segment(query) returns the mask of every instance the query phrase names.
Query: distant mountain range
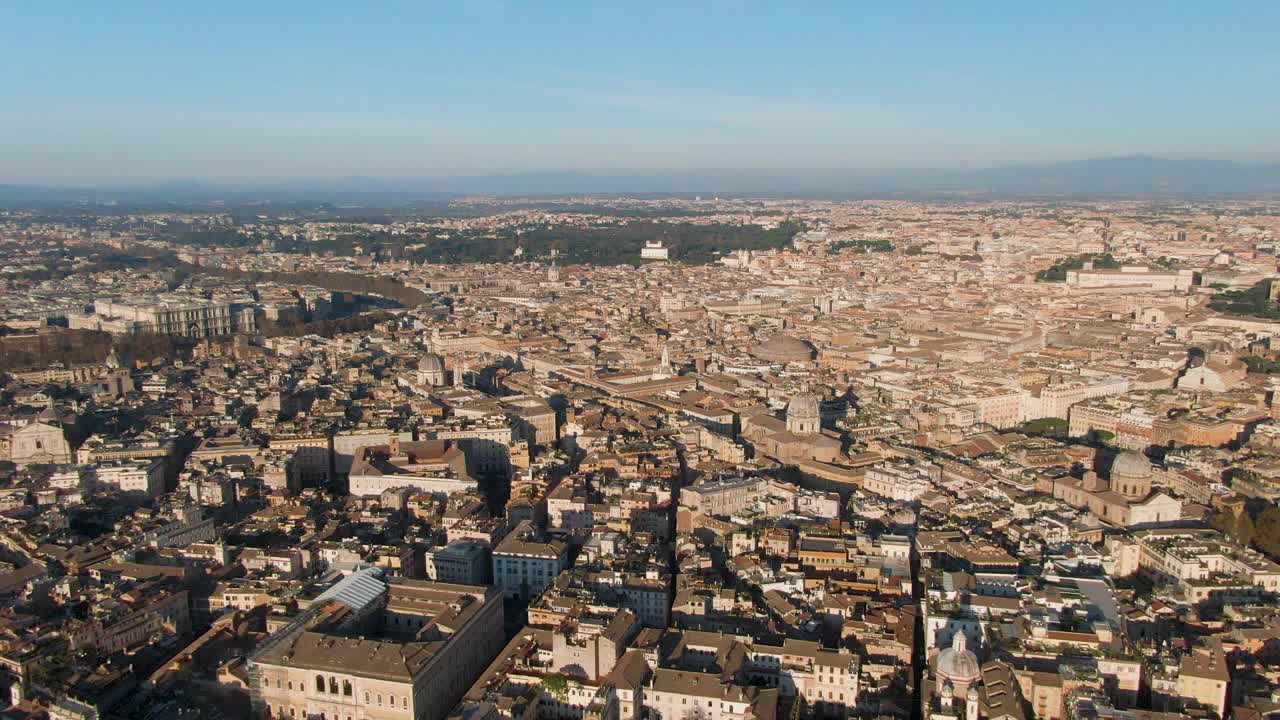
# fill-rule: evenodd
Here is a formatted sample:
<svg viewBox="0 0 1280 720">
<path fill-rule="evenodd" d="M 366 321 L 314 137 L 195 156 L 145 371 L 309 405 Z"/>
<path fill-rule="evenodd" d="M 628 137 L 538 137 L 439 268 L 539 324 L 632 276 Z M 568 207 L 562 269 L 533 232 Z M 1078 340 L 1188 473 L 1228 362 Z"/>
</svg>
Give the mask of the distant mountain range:
<svg viewBox="0 0 1280 720">
<path fill-rule="evenodd" d="M 950 178 L 941 178 L 943 185 L 956 189 L 966 188 L 1000 194 L 1130 195 L 1151 196 L 1270 194 L 1280 192 L 1280 163 L 1252 165 L 1225 161 L 1199 160 L 1172 160 L 1147 156 L 1130 156 L 1041 165 L 1030 165 L 990 169 L 958 174 Z"/>
<path fill-rule="evenodd" d="M 824 197 L 917 197 L 960 196 L 1027 198 L 1202 197 L 1280 195 L 1280 164 L 1251 164 L 1206 160 L 1175 160 L 1146 156 L 1132 156 L 1035 165 L 1024 165 L 965 171 L 918 170 L 875 173 L 843 172 L 763 174 L 729 170 L 659 174 L 597 175 L 574 172 L 549 172 L 440 178 L 392 179 L 353 177 L 265 184 L 218 184 L 189 181 L 110 187 L 48 187 L 0 185 L 0 203 L 10 206 L 79 202 L 119 202 L 123 203 L 282 202 L 399 203 L 417 200 L 438 200 L 465 195 L 521 196 L 612 195 L 795 196 Z"/>
</svg>

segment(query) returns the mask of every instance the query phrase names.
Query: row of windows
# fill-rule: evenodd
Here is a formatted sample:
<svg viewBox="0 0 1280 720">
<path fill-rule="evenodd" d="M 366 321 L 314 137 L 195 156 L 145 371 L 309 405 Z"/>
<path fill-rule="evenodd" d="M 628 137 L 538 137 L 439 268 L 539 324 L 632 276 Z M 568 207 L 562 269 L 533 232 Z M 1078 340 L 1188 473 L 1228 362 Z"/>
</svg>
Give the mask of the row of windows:
<svg viewBox="0 0 1280 720">
<path fill-rule="evenodd" d="M 282 706 L 279 707 L 279 712 L 276 716 L 272 714 L 272 707 L 268 703 L 267 708 L 268 717 L 287 718 L 294 718 L 299 717 L 295 707 L 291 706 L 288 709 L 288 716 L 285 715 L 285 708 Z M 326 713 L 323 712 L 319 713 L 319 720 L 327 720 Z M 333 720 L 341 720 L 340 716 L 335 715 Z M 345 720 L 353 720 L 352 716 L 348 715 Z M 305 712 L 302 717 L 307 717 Z"/>
<path fill-rule="evenodd" d="M 741 712 L 741 709 L 733 705 L 720 702 L 720 710 L 731 712 Z M 689 702 L 687 697 L 681 697 L 681 705 L 687 706 Z M 705 707 L 714 709 L 714 701 L 708 700 Z M 700 702 L 696 700 L 694 702 L 695 709 L 700 709 Z M 669 700 L 674 706 L 674 697 Z M 662 703 L 662 698 L 657 702 Z"/>
<path fill-rule="evenodd" d="M 340 685 L 335 677 L 329 677 L 327 683 L 323 675 L 316 674 L 315 679 L 315 689 L 318 693 L 325 694 L 340 695 L 346 697 L 353 697 L 354 693 L 352 683 L 344 678 Z M 375 696 L 378 707 L 384 705 L 383 695 L 379 693 L 373 697 L 370 692 L 364 691 L 364 703 L 368 705 Z M 393 708 L 396 704 L 396 696 L 392 694 L 388 696 L 387 704 Z M 409 705 L 409 698 L 406 694 L 402 699 L 402 707 L 407 709 Z M 293 690 L 295 684 L 291 681 L 287 681 L 287 690 Z M 277 677 L 276 682 L 277 689 L 282 688 L 283 681 Z"/>
<path fill-rule="evenodd" d="M 506 565 L 513 565 L 518 562 L 522 566 L 528 566 L 530 563 L 544 565 L 552 563 L 547 559 L 520 559 L 518 560 L 514 558 L 503 558 L 499 557 L 497 563 L 500 567 Z"/>
</svg>

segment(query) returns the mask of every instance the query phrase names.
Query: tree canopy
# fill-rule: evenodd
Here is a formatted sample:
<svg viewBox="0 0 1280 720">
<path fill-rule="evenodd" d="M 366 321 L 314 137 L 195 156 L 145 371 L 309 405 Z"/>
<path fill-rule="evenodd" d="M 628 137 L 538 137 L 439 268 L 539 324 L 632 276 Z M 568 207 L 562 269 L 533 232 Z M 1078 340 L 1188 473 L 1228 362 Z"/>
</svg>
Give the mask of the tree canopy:
<svg viewBox="0 0 1280 720">
<path fill-rule="evenodd" d="M 1092 261 L 1095 269 L 1118 269 L 1121 265 L 1110 253 L 1100 254 L 1086 254 L 1078 256 L 1069 256 L 1059 260 L 1049 268 L 1038 272 L 1036 276 L 1037 282 L 1062 282 L 1066 280 L 1067 271 L 1083 269 L 1087 261 Z"/>
<path fill-rule="evenodd" d="M 771 250 L 784 248 L 804 226 L 788 220 L 770 228 L 752 224 L 674 222 L 640 219 L 583 227 L 549 224 L 491 230 L 471 230 L 423 231 L 416 234 L 397 234 L 360 228 L 318 240 L 294 239 L 276 241 L 277 250 L 298 253 L 332 253 L 336 255 L 364 254 L 380 259 L 446 264 L 510 261 L 521 247 L 526 258 L 547 257 L 553 249 L 566 264 L 616 265 L 640 262 L 640 252 L 646 241 L 660 240 L 670 249 L 672 259 L 691 264 L 705 264 L 736 250 Z"/>
<path fill-rule="evenodd" d="M 1222 292 L 1211 299 L 1208 305 L 1211 309 L 1229 315 L 1259 317 L 1269 319 L 1280 319 L 1280 306 L 1271 300 L 1270 291 L 1271 279 L 1263 279 L 1248 289 Z"/>
</svg>

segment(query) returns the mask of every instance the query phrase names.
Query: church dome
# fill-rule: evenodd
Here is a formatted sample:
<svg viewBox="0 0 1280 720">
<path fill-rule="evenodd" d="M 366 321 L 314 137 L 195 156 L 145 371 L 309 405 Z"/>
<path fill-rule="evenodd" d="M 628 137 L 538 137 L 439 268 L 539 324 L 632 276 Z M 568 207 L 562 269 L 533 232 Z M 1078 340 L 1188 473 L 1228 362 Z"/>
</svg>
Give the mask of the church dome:
<svg viewBox="0 0 1280 720">
<path fill-rule="evenodd" d="M 981 668 L 975 654 L 967 649 L 965 637 L 963 632 L 957 631 L 954 636 L 952 646 L 941 651 L 937 659 L 936 673 L 938 680 L 967 685 L 978 680 L 981 675 Z"/>
<path fill-rule="evenodd" d="M 810 418 L 815 418 L 820 417 L 820 411 L 818 399 L 814 395 L 807 393 L 800 393 L 791 399 L 787 407 L 787 417 Z"/>
<path fill-rule="evenodd" d="M 753 356 L 767 361 L 783 363 L 808 361 L 812 359 L 814 354 L 814 349 L 811 345 L 804 341 L 783 333 L 779 333 L 763 343 L 752 346 L 750 352 Z"/>
<path fill-rule="evenodd" d="M 1144 454 L 1134 450 L 1126 450 L 1117 457 L 1112 466 L 1111 473 L 1113 477 L 1118 476 L 1129 478 L 1146 478 L 1151 476 L 1152 472 L 1151 464 Z"/>
<path fill-rule="evenodd" d="M 418 372 L 431 373 L 443 372 L 444 369 L 439 357 L 432 353 L 428 353 L 422 357 L 418 365 Z"/>
</svg>

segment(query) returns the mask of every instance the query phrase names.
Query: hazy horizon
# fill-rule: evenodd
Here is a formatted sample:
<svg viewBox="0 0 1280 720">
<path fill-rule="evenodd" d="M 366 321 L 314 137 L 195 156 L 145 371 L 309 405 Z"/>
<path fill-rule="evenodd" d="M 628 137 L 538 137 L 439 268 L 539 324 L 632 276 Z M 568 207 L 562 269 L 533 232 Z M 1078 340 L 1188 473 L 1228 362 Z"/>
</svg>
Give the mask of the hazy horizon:
<svg viewBox="0 0 1280 720">
<path fill-rule="evenodd" d="M 870 183 L 911 178 L 966 177 L 972 173 L 1014 171 L 1031 168 L 1054 168 L 1080 166 L 1096 163 L 1152 162 L 1156 163 L 1206 165 L 1248 169 L 1269 169 L 1280 166 L 1280 162 L 1222 160 L 1199 157 L 1178 158 L 1133 154 L 1125 156 L 1074 158 L 1036 163 L 1017 163 L 955 167 L 851 168 L 829 168 L 811 169 L 710 167 L 665 171 L 620 171 L 614 172 L 551 168 L 488 173 L 425 174 L 393 176 L 352 173 L 327 176 L 256 176 L 241 178 L 161 177 L 132 180 L 115 176 L 108 178 L 44 183 L 0 182 L 4 186 L 68 189 L 153 188 L 191 186 L 234 189 L 306 187 L 324 185 L 358 185 L 365 183 L 394 187 L 401 183 L 410 186 L 421 183 L 450 184 L 472 180 L 490 180 L 536 178 L 572 178 L 630 180 L 742 177 L 753 180 L 788 180 L 803 176 L 821 181 L 834 179 L 865 181 Z"/>
<path fill-rule="evenodd" d="M 238 184 L 367 178 L 397 180 L 567 173 L 606 176 L 721 173 L 768 176 L 859 176 L 972 170 L 1135 156 L 1257 163 L 1280 162 L 1280 136 L 1272 126 L 1280 108 L 1280 54 L 1270 36 L 1280 16 L 1275 3 L 1235 3 L 1218 8 L 1191 3 L 954 6 L 940 3 L 913 9 L 833 3 L 794 8 L 721 2 L 613 7 L 584 3 L 522 4 L 497 2 L 431 6 L 387 2 L 353 12 L 346 5 L 285 2 L 204 6 L 24 4 L 11 9 L 0 57 L 10 72 L 0 119 L 0 183 L 27 186 L 121 186 L 180 181 Z"/>
</svg>

